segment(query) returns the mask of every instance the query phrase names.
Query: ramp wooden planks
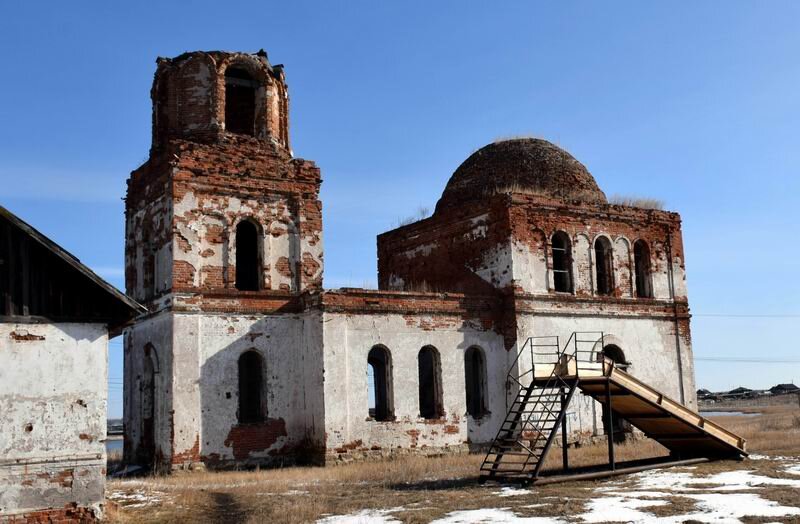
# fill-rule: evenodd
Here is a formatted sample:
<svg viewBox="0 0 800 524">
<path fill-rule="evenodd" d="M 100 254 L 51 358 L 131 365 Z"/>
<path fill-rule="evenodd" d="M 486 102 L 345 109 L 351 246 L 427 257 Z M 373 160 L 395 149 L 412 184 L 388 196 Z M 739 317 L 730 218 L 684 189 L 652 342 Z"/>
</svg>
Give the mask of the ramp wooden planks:
<svg viewBox="0 0 800 524">
<path fill-rule="evenodd" d="M 746 440 L 721 426 L 705 418 L 617 367 L 608 359 L 595 363 L 571 363 L 562 369 L 566 374 L 563 378 L 578 379 L 578 389 L 600 402 L 606 403 L 606 381 L 610 382 L 611 403 L 614 416 L 623 418 L 647 435 L 682 457 L 714 457 L 747 455 Z"/>
</svg>

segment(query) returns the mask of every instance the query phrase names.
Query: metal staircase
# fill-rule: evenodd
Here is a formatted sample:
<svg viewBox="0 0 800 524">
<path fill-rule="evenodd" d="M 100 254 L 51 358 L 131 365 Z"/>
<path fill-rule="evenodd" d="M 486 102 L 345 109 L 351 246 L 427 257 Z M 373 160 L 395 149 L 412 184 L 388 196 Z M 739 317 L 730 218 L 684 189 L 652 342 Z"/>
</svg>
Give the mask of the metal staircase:
<svg viewBox="0 0 800 524">
<path fill-rule="evenodd" d="M 564 379 L 566 368 L 575 355 L 568 355 L 559 348 L 558 337 L 530 337 L 521 348 L 508 373 L 508 384 L 519 388 L 516 396 L 509 407 L 507 414 L 481 466 L 481 483 L 488 480 L 517 482 L 535 479 L 538 475 L 548 451 L 554 442 L 559 426 L 566 437 L 566 409 L 570 402 L 577 386 L 577 380 Z M 536 363 L 549 364 L 550 375 L 540 377 L 536 376 Z"/>
<path fill-rule="evenodd" d="M 577 388 L 604 405 L 604 428 L 614 428 L 613 419 L 622 418 L 670 450 L 674 456 L 695 460 L 699 458 L 737 458 L 747 453 L 744 439 L 668 397 L 615 365 L 614 361 L 604 355 L 605 337 L 602 332 L 574 332 L 562 348 L 557 337 L 532 337 L 526 340 L 509 369 L 507 384 L 517 390 L 506 416 L 480 468 L 480 482 L 490 480 L 524 483 L 549 481 L 540 477 L 545 459 L 560 429 L 562 437 L 563 471 L 569 470 L 567 446 L 566 410 Z M 607 438 L 610 472 L 626 470 L 616 470 L 613 438 Z M 609 473 L 591 473 L 592 478 Z M 655 463 L 641 467 L 659 467 Z M 628 467 L 629 472 L 641 470 Z"/>
</svg>

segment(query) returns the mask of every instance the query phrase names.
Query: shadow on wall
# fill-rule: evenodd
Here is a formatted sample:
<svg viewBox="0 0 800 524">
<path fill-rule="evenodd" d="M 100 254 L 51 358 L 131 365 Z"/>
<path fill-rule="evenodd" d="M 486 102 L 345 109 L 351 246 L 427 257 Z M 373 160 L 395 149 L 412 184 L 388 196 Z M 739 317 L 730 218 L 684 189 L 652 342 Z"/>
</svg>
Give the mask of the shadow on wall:
<svg viewBox="0 0 800 524">
<path fill-rule="evenodd" d="M 306 371 L 303 366 L 309 363 L 303 354 L 304 339 L 302 318 L 293 316 L 280 318 L 264 318 L 254 321 L 244 334 L 211 355 L 201 366 L 199 386 L 203 443 L 198 442 L 186 460 L 191 461 L 199 460 L 202 449 L 202 459 L 209 467 L 252 466 L 267 466 L 294 463 L 318 463 L 324 456 L 324 443 L 314 442 L 313 429 L 309 425 L 314 418 L 304 405 L 306 400 Z M 232 337 L 243 321 L 240 316 L 229 320 L 222 325 L 228 340 Z M 212 343 L 216 337 L 205 337 L 206 343 Z M 214 348 L 200 348 L 201 354 Z M 172 459 L 183 463 L 181 456 Z"/>
</svg>

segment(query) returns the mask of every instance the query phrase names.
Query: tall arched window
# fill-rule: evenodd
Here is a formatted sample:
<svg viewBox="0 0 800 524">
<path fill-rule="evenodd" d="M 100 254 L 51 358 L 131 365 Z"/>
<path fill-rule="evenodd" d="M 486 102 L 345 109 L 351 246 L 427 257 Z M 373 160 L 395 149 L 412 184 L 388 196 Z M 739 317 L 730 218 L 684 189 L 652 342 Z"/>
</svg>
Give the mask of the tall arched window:
<svg viewBox="0 0 800 524">
<path fill-rule="evenodd" d="M 484 354 L 480 348 L 473 346 L 468 349 L 465 354 L 465 377 L 467 413 L 476 419 L 483 417 L 487 413 L 486 400 L 486 366 Z"/>
<path fill-rule="evenodd" d="M 260 289 L 261 274 L 261 267 L 259 249 L 259 234 L 257 226 L 250 221 L 244 220 L 237 225 L 236 232 L 236 271 L 235 276 L 236 288 L 240 290 L 252 291 L 256 291 Z"/>
<path fill-rule="evenodd" d="M 266 415 L 266 409 L 263 392 L 263 382 L 264 372 L 262 358 L 256 351 L 252 350 L 243 353 L 240 357 L 238 363 L 238 399 L 239 403 L 238 416 L 239 423 L 252 423 L 262 421 Z"/>
<path fill-rule="evenodd" d="M 419 396 L 420 416 L 427 419 L 433 419 L 440 418 L 443 414 L 441 387 L 441 366 L 438 352 L 433 346 L 425 346 L 420 351 L 418 355 L 419 385 Z"/>
<path fill-rule="evenodd" d="M 391 356 L 388 350 L 382 346 L 375 346 L 370 351 L 368 355 L 368 382 L 369 416 L 375 420 L 380 421 L 392 420 L 393 415 L 392 375 L 391 366 Z"/>
<path fill-rule="evenodd" d="M 553 279 L 554 290 L 558 292 L 573 293 L 572 262 L 571 243 L 567 234 L 563 232 L 556 232 L 552 237 Z"/>
<path fill-rule="evenodd" d="M 255 136 L 255 111 L 256 91 L 259 85 L 257 81 L 252 78 L 248 72 L 243 69 L 235 67 L 227 67 L 225 74 L 225 129 L 232 133 Z"/>
<path fill-rule="evenodd" d="M 613 253 L 610 241 L 605 237 L 598 237 L 595 242 L 595 257 L 596 289 L 598 295 L 611 295 L 614 289 L 613 270 Z"/>
<path fill-rule="evenodd" d="M 635 274 L 636 296 L 642 298 L 652 298 L 651 270 L 650 269 L 650 252 L 648 244 L 644 241 L 640 239 L 634 243 L 634 256 Z"/>
</svg>

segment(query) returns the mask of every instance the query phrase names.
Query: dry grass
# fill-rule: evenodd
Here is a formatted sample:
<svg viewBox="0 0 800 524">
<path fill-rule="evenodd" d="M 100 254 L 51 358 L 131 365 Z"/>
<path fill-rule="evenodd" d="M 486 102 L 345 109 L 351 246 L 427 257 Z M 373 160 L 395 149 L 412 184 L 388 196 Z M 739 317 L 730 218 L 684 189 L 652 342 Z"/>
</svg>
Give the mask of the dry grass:
<svg viewBox="0 0 800 524">
<path fill-rule="evenodd" d="M 624 195 L 614 194 L 609 199 L 609 203 L 613 205 L 617 205 L 647 209 L 663 210 L 665 206 L 665 201 L 654 198 Z"/>
<path fill-rule="evenodd" d="M 371 508 L 404 508 L 392 513 L 392 518 L 411 523 L 429 522 L 452 511 L 492 507 L 512 507 L 518 516 L 553 516 L 576 515 L 585 510 L 586 500 L 595 496 L 594 488 L 612 481 L 574 482 L 536 487 L 528 495 L 499 499 L 497 486 L 481 486 L 477 484 L 478 469 L 483 457 L 479 455 L 461 455 L 434 458 L 414 457 L 325 468 L 297 468 L 244 472 L 197 472 L 174 474 L 170 476 L 108 482 L 108 493 L 111 500 L 123 493 L 155 497 L 159 502 L 143 507 L 109 507 L 109 521 L 126 523 L 190 521 L 195 522 L 254 522 L 296 523 L 313 522 L 323 516 L 349 514 Z M 800 456 L 800 410 L 790 406 L 772 406 L 760 417 L 713 417 L 719 422 L 748 439 L 750 452 Z M 624 461 L 664 455 L 667 451 L 653 441 L 641 439 L 617 447 L 617 460 Z M 594 445 L 570 450 L 571 466 L 603 464 L 606 459 L 606 445 Z M 659 515 L 685 514 L 693 505 L 691 500 L 676 494 L 671 506 L 652 510 Z M 697 466 L 695 472 L 710 474 L 745 467 L 737 461 L 720 461 Z M 777 487 L 762 491 L 764 496 L 785 504 L 796 503 L 796 490 Z M 774 461 L 751 461 L 746 467 L 766 476 L 779 476 L 779 464 Z M 560 467 L 560 449 L 553 447 L 545 467 L 552 470 Z M 543 505 L 535 508 L 525 507 L 534 503 Z"/>
</svg>

